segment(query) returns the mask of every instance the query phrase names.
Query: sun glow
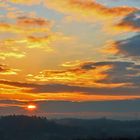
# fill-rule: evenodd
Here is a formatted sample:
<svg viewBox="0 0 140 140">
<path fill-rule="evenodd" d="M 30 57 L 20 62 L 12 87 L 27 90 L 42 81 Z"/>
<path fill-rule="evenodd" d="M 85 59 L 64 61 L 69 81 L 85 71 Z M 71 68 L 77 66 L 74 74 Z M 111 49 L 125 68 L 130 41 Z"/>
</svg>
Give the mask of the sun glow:
<svg viewBox="0 0 140 140">
<path fill-rule="evenodd" d="M 37 106 L 35 105 L 28 105 L 27 108 L 29 110 L 36 110 L 37 108 Z"/>
</svg>

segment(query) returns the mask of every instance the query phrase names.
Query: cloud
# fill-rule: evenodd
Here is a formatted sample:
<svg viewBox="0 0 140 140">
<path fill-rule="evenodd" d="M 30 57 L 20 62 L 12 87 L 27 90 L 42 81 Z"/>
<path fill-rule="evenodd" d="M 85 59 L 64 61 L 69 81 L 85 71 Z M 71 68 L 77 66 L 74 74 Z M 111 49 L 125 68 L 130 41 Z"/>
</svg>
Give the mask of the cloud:
<svg viewBox="0 0 140 140">
<path fill-rule="evenodd" d="M 33 73 L 27 75 L 26 79 L 21 82 L 20 81 L 14 82 L 16 79 L 9 81 L 6 78 L 0 81 L 0 85 L 1 99 L 10 99 L 23 101 L 50 100 L 67 100 L 71 101 L 100 100 L 117 100 L 139 98 L 140 89 L 139 85 L 140 79 L 140 65 L 133 62 L 117 61 L 95 62 L 77 62 L 74 64 L 70 62 L 63 64 L 64 68 L 62 70 L 58 69 L 54 70 L 49 69 L 45 69 L 35 74 L 35 71 L 41 68 L 38 68 L 34 70 L 29 65 L 28 59 L 25 59 L 26 64 L 20 67 L 25 67 L 21 76 L 17 77 L 17 79 L 23 78 L 23 75 L 29 71 Z M 9 6 L 7 10 L 17 12 L 14 17 L 14 13 L 5 16 L 3 22 L 0 22 L 0 28 L 2 37 L 0 47 L 1 50 L 0 55 L 0 59 L 13 58 L 22 58 L 28 55 L 32 55 L 35 51 L 35 53 L 32 57 L 33 59 L 35 54 L 41 55 L 36 59 L 35 63 L 46 57 L 43 52 L 37 51 L 41 49 L 48 52 L 52 51 L 55 43 L 58 45 L 58 49 L 63 53 L 60 47 L 62 43 L 58 44 L 55 42 L 68 41 L 72 42 L 71 37 L 68 37 L 61 33 L 53 31 L 58 30 L 58 26 L 54 29 L 53 21 L 43 18 L 38 17 L 34 14 L 31 16 L 16 10 L 12 10 Z M 85 19 L 84 21 L 90 21 L 103 20 L 108 22 L 119 21 L 117 26 L 124 29 L 125 27 L 131 30 L 139 31 L 139 14 L 138 9 L 131 7 L 109 7 L 95 1 L 89 0 L 85 1 L 81 0 L 44 0 L 47 7 L 63 13 L 65 15 L 73 18 Z M 139 35 L 126 39 L 111 43 L 111 53 L 116 55 L 128 57 L 139 58 L 139 39 Z M 17 74 L 19 72 L 15 69 L 12 69 L 0 64 L 1 75 Z M 11 2 L 18 4 L 24 4 L 31 5 L 40 3 L 40 1 L 35 1 L 31 0 L 27 1 L 21 0 L 8 0 Z M 73 59 L 80 57 L 78 55 L 77 49 L 74 49 Z M 63 54 L 60 54 L 59 60 L 61 56 L 64 58 Z M 34 51 L 32 54 L 31 52 L 34 47 Z M 47 65 L 43 63 L 42 67 Z M 67 60 L 70 56 L 66 56 Z M 104 24 L 106 22 L 99 22 Z M 68 51 L 69 54 L 73 53 Z"/>
<path fill-rule="evenodd" d="M 19 52 L 14 51 L 16 52 L 9 51 L 11 52 L 0 52 L 0 59 L 13 58 L 17 58 L 17 59 L 25 57 L 25 53 Z"/>
<path fill-rule="evenodd" d="M 139 47 L 140 41 L 140 35 L 139 34 L 126 39 L 114 42 L 113 42 L 108 45 L 107 46 L 105 50 L 105 52 L 118 55 L 118 54 L 123 56 L 127 58 L 129 58 L 138 59 L 140 56 L 140 45 Z"/>
<path fill-rule="evenodd" d="M 140 85 L 138 84 L 140 79 L 140 65 L 136 64 L 133 62 L 125 62 L 117 61 L 119 62 L 115 61 L 117 62 L 99 62 L 99 65 L 112 65 L 111 69 L 110 69 L 105 73 L 109 76 L 107 78 L 101 81 L 101 80 L 97 82 L 107 83 L 106 84 L 112 83 L 116 84 L 114 83 L 129 83 L 127 84 L 131 83 L 130 86 L 135 87 Z"/>
<path fill-rule="evenodd" d="M 26 102 L 22 102 L 17 100 L 0 100 L 0 108 L 4 108 L 13 107 L 18 107 L 22 108 L 25 107 Z"/>
<path fill-rule="evenodd" d="M 33 76 L 28 75 L 28 80 L 33 81 L 39 81 L 53 83 L 71 84 L 91 86 L 98 86 L 96 82 L 96 81 L 102 79 L 102 80 L 107 76 L 104 73 L 104 71 L 108 70 L 111 67 L 107 65 L 101 66 L 97 67 L 99 68 L 94 68 L 94 63 L 90 63 L 88 68 L 88 64 L 81 64 L 78 67 L 65 70 L 45 70 L 41 72 L 37 75 Z M 99 86 L 103 86 L 101 85 L 99 84 Z M 91 76 L 92 74 L 92 78 Z"/>
<path fill-rule="evenodd" d="M 35 26 L 47 26 L 47 27 L 51 25 L 51 22 L 46 20 L 42 18 L 38 18 L 24 17 L 19 17 L 17 20 L 17 24 L 23 26 L 29 26 L 27 27 L 32 26 L 30 27 Z"/>
<path fill-rule="evenodd" d="M 133 62 L 113 61 L 108 61 L 104 62 L 87 62 L 79 64 L 79 66 L 75 65 L 77 67 L 64 70 L 48 70 L 41 72 L 37 75 L 36 76 L 30 75 L 29 76 L 29 80 L 38 82 L 40 81 L 43 83 L 56 83 L 54 84 L 49 86 L 52 87 L 52 92 L 54 88 L 54 92 L 77 92 L 93 94 L 121 94 L 132 94 L 132 95 L 139 92 L 140 72 L 140 65 L 136 64 Z M 51 88 L 47 87 L 45 88 L 44 84 L 44 88 L 41 88 L 42 92 L 46 92 L 44 91 L 47 89 L 49 90 L 47 92 L 51 92 L 49 89 L 51 89 Z M 37 90 L 32 90 L 34 92 Z M 40 89 L 38 88 L 36 89 L 38 90 Z"/>
<path fill-rule="evenodd" d="M 8 0 L 6 1 L 18 4 L 31 5 L 36 5 L 40 4 L 42 0 L 27 0 L 29 1 L 23 0 Z"/>
<path fill-rule="evenodd" d="M 6 65 L 2 64 L 0 64 L 0 75 L 17 75 L 19 70 L 18 69 L 14 69 L 10 68 Z"/>
<path fill-rule="evenodd" d="M 62 43 L 67 42 L 74 41 L 74 37 L 70 36 L 66 36 L 62 33 L 58 32 L 55 33 L 51 32 L 47 34 L 48 35 L 38 36 L 32 35 L 27 37 L 26 39 L 22 41 L 22 40 L 17 43 L 22 43 L 26 45 L 27 46 L 29 47 L 27 48 L 39 48 L 44 50 L 48 52 L 52 52 L 53 50 L 53 46 L 55 46 L 54 44 L 56 43 L 57 45 L 57 42 L 64 42 Z"/>
<path fill-rule="evenodd" d="M 0 15 L 0 19 L 1 17 L 2 21 L 5 21 L 5 18 L 12 19 L 16 19 L 16 18 L 27 14 L 23 11 L 23 10 L 18 7 L 13 5 L 14 4 L 9 3 L 9 1 L 7 0 L 2 0 L 0 4 L 1 10 L 1 14 L 3 15 Z M 30 15 L 31 16 L 32 15 L 33 16 L 32 12 L 28 12 L 28 17 Z"/>
<path fill-rule="evenodd" d="M 47 7 L 63 13 L 67 15 L 73 15 L 74 18 L 84 18 L 88 20 L 93 20 L 93 21 L 98 19 L 103 20 L 103 19 L 105 20 L 109 18 L 114 18 L 118 17 L 125 16 L 130 13 L 135 11 L 136 9 L 137 8 L 127 7 L 128 6 L 124 7 L 124 6 L 120 7 L 116 7 L 110 8 L 102 4 L 92 0 L 85 0 L 87 1 L 79 0 L 60 0 L 62 1 L 56 0 L 45 0 L 45 3 Z"/>
<path fill-rule="evenodd" d="M 132 79 L 138 78 L 138 75 L 140 75 L 140 72 L 139 65 L 137 65 L 132 62 L 111 61 L 110 61 L 105 61 L 107 62 L 91 62 L 79 63 L 79 66 L 78 63 L 75 67 L 64 70 L 45 70 L 41 72 L 37 75 L 29 75 L 28 78 L 29 81 L 34 81 L 52 83 L 59 83 L 71 85 L 85 86 L 94 87 L 104 88 L 109 86 L 111 88 L 123 87 L 132 86 L 134 81 Z"/>
<path fill-rule="evenodd" d="M 132 96 L 136 98 L 139 96 L 140 88 L 139 89 L 140 75 L 140 65 L 136 64 L 133 62 L 110 61 L 105 61 L 107 62 L 87 62 L 82 64 L 81 63 L 79 67 L 69 69 L 62 71 L 57 70 L 53 71 L 54 70 L 45 71 L 37 76 L 30 75 L 30 81 L 34 82 L 32 83 L 25 83 L 6 81 L 1 80 L 0 83 L 4 85 L 7 85 L 19 88 L 22 88 L 21 92 L 24 93 L 29 93 L 33 94 L 38 93 L 43 95 L 41 99 L 45 98 L 52 99 L 75 99 L 73 100 L 82 99 L 89 99 L 89 98 L 94 99 L 100 99 L 104 98 L 104 99 L 108 98 L 108 95 L 113 96 L 116 98 L 115 96 L 122 96 L 123 99 L 124 97 L 123 96 L 132 97 Z M 89 97 L 84 98 L 85 95 L 90 95 Z M 97 95 L 98 96 L 93 96 L 93 98 L 91 98 L 91 95 Z M 110 97 L 111 100 L 114 97 Z M 41 84 L 36 84 L 38 83 L 43 83 Z M 117 97 L 120 99 L 122 97 Z M 102 97 L 99 95 L 103 95 Z"/>
<path fill-rule="evenodd" d="M 80 16 L 85 18 L 88 17 L 95 17 L 100 19 L 103 18 L 111 18 L 117 16 L 124 16 L 136 10 L 136 8 L 129 7 L 125 6 L 119 7 L 115 7 L 111 8 L 104 5 L 100 3 L 99 3 L 95 0 L 85 0 L 87 1 L 79 0 L 60 0 L 62 1 L 56 0 L 27 0 L 29 1 L 23 0 L 8 0 L 8 2 L 16 3 L 17 4 L 32 5 L 45 4 L 48 8 L 52 8 L 52 9 L 56 10 L 65 14 L 71 14 L 77 16 L 75 15 L 80 15 Z"/>
<path fill-rule="evenodd" d="M 0 28 L 2 32 L 7 32 L 22 33 L 22 34 L 24 33 L 28 34 L 35 33 L 40 33 L 48 31 L 50 31 L 50 29 L 52 26 L 52 22 L 48 20 L 41 18 L 35 17 L 37 16 L 31 17 L 30 18 L 30 14 L 29 16 L 22 16 L 21 18 L 21 16 L 14 19 L 13 18 L 14 22 L 15 23 L 4 22 L 0 22 Z M 5 17 L 5 21 L 7 19 L 8 21 L 7 17 Z"/>
<path fill-rule="evenodd" d="M 132 31 L 136 32 L 140 32 L 140 11 L 139 10 L 136 12 L 134 12 L 128 15 L 121 20 L 122 21 L 118 23 L 114 28 L 115 29 L 123 31 L 130 31 L 128 32 Z"/>
<path fill-rule="evenodd" d="M 21 16 L 15 19 L 12 19 L 12 23 L 8 22 L 0 22 L 1 37 L 4 34 L 5 37 L 1 39 L 0 45 L 0 49 L 4 51 L 0 53 L 0 59 L 5 59 L 9 57 L 18 58 L 22 58 L 26 56 L 26 51 L 27 53 L 30 52 L 26 49 L 31 49 L 35 48 L 40 49 L 47 52 L 51 52 L 53 51 L 53 47 L 51 47 L 56 45 L 53 45 L 58 43 L 56 42 L 60 42 L 71 41 L 73 37 L 71 37 L 67 36 L 60 32 L 56 32 L 52 31 L 53 23 L 53 22 L 44 18 L 40 18 L 35 16 L 31 17 L 32 16 Z M 9 19 L 6 20 L 9 21 Z"/>
</svg>

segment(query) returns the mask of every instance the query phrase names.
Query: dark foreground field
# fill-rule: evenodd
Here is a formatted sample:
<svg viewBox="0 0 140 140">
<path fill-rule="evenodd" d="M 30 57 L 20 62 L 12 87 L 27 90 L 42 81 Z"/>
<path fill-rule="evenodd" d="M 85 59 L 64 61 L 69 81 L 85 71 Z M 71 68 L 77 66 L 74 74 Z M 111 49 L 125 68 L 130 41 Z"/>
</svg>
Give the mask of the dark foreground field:
<svg viewBox="0 0 140 140">
<path fill-rule="evenodd" d="M 1 117 L 0 120 L 0 140 L 131 140 L 135 139 L 136 140 L 140 140 L 140 121 L 119 121 L 104 119 L 83 120 L 79 119 L 66 119 L 52 120 L 48 120 L 45 118 L 38 117 L 32 116 L 33 117 L 23 116 L 7 116 L 5 117 Z"/>
</svg>

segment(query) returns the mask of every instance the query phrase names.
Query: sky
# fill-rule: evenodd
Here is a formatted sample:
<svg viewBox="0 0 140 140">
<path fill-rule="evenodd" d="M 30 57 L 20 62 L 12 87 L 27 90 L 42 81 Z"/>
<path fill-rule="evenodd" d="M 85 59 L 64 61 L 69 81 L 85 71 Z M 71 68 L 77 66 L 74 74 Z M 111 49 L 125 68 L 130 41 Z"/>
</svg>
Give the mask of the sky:
<svg viewBox="0 0 140 140">
<path fill-rule="evenodd" d="M 140 37 L 140 0 L 27 0 L 0 0 L 0 115 L 19 114 L 45 116 L 49 118 L 63 118 L 68 117 L 89 118 L 106 117 L 116 119 L 140 119 Z M 34 104 L 37 108 L 33 111 L 26 109 L 29 104 Z"/>
</svg>

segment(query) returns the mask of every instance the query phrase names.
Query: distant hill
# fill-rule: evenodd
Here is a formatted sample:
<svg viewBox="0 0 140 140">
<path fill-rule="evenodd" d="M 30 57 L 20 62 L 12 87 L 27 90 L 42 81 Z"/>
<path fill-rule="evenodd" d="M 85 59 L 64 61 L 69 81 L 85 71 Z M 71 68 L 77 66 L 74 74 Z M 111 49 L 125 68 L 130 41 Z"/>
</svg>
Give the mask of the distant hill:
<svg viewBox="0 0 140 140">
<path fill-rule="evenodd" d="M 6 116 L 0 118 L 0 140 L 112 140 L 125 140 L 140 139 L 140 121 L 125 121 L 109 120 L 104 118 L 102 119 L 85 120 L 81 119 L 65 119 L 49 120 L 43 117 L 39 117 L 33 116 L 32 117 L 26 116 Z"/>
</svg>

